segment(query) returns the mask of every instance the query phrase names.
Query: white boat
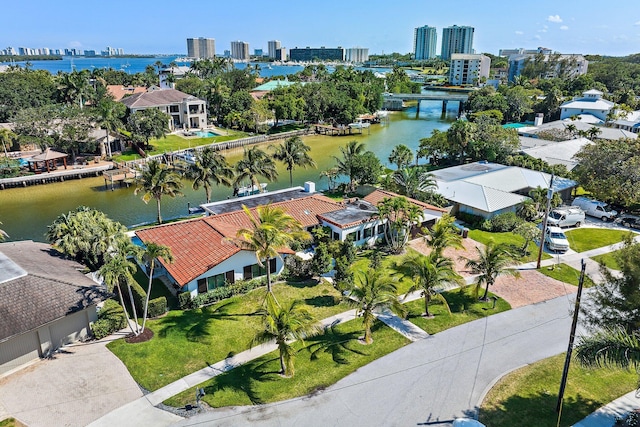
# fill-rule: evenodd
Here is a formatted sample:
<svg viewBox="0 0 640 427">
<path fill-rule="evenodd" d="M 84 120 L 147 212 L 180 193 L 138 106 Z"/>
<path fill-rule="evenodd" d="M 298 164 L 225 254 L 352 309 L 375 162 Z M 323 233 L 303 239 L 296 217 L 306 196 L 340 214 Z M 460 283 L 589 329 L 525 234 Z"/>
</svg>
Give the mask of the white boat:
<svg viewBox="0 0 640 427">
<path fill-rule="evenodd" d="M 237 194 L 235 194 L 239 197 L 242 197 L 261 193 L 266 192 L 267 183 L 262 183 L 258 186 L 257 185 L 247 186 L 243 186 L 238 188 L 237 190 Z"/>
<path fill-rule="evenodd" d="M 359 120 L 356 122 L 348 124 L 349 127 L 354 128 L 361 129 L 370 127 L 370 123 L 368 122 L 364 122 L 361 120 Z"/>
<path fill-rule="evenodd" d="M 185 151 L 183 152 L 177 153 L 173 155 L 174 157 L 175 158 L 183 161 L 187 163 L 192 165 L 196 163 L 196 158 L 193 152 L 189 151 Z"/>
</svg>

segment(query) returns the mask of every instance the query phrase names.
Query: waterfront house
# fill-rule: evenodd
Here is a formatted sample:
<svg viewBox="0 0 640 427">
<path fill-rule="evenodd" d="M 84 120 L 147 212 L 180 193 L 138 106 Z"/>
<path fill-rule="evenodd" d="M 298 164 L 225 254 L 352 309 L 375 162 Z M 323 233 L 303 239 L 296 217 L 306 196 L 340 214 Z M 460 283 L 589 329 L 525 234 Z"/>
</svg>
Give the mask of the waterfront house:
<svg viewBox="0 0 640 427">
<path fill-rule="evenodd" d="M 582 114 L 589 114 L 594 116 L 603 121 L 607 120 L 610 111 L 614 108 L 615 104 L 611 101 L 602 98 L 603 92 L 594 89 L 583 92 L 583 97 L 577 97 L 570 101 L 565 102 L 560 106 L 561 112 L 560 118 L 563 119 Z"/>
<path fill-rule="evenodd" d="M 90 324 L 96 320 L 96 305 L 107 297 L 105 290 L 81 272 L 84 267 L 78 263 L 66 259 L 47 244 L 30 241 L 0 243 L 0 327 L 0 376 L 40 357 L 44 357 L 64 345 L 87 338 L 91 335 Z"/>
<path fill-rule="evenodd" d="M 172 130 L 179 129 L 192 129 L 205 128 L 207 125 L 207 114 L 206 101 L 180 91 L 173 89 L 161 89 L 155 86 L 150 88 L 145 92 L 130 95 L 119 101 L 126 105 L 131 112 L 141 111 L 151 108 L 156 108 L 170 116 L 169 128 Z"/>
</svg>

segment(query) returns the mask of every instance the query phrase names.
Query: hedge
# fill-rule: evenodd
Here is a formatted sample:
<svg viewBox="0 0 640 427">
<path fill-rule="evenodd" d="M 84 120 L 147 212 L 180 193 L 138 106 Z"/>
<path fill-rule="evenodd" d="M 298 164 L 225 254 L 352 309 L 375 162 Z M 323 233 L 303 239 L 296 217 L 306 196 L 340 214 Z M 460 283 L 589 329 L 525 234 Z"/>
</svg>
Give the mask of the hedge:
<svg viewBox="0 0 640 427">
<path fill-rule="evenodd" d="M 191 302 L 191 308 L 199 307 L 211 304 L 216 302 L 236 295 L 240 295 L 262 286 L 266 286 L 266 277 L 262 278 L 245 281 L 243 280 L 222 287 L 216 288 L 206 293 L 197 295 Z M 273 275 L 271 280 L 276 281 L 277 280 L 277 276 Z"/>
<path fill-rule="evenodd" d="M 104 338 L 114 332 L 126 327 L 126 318 L 122 308 L 116 301 L 109 299 L 105 301 L 103 306 L 98 313 L 98 320 L 91 325 L 92 332 L 95 338 L 98 339 Z"/>
<path fill-rule="evenodd" d="M 130 285 L 133 295 L 134 301 L 136 308 L 137 312 L 141 314 L 144 309 L 144 305 L 146 300 L 146 293 L 142 287 L 135 281 L 131 281 Z"/>
<path fill-rule="evenodd" d="M 151 318 L 161 316 L 167 312 L 167 302 L 166 297 L 163 296 L 156 298 L 149 301 L 148 310 L 148 317 Z"/>
</svg>

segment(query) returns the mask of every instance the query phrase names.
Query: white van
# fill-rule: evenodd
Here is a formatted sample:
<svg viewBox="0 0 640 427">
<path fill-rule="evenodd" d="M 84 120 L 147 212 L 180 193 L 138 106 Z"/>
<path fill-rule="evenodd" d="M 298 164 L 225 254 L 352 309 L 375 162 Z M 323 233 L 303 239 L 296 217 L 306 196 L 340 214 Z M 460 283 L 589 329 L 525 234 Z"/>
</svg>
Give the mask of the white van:
<svg viewBox="0 0 640 427">
<path fill-rule="evenodd" d="M 617 211 L 611 209 L 606 203 L 584 197 L 576 197 L 572 204 L 579 207 L 588 215 L 599 218 L 604 221 L 613 221 L 616 215 L 617 215 Z"/>
<path fill-rule="evenodd" d="M 585 213 L 579 206 L 564 206 L 553 209 L 549 214 L 547 221 L 548 225 L 560 227 L 567 227 L 574 226 L 579 227 L 585 222 Z"/>
<path fill-rule="evenodd" d="M 545 242 L 549 250 L 555 251 L 566 252 L 570 247 L 566 236 L 562 230 L 558 227 L 551 226 L 546 229 L 545 236 Z"/>
</svg>

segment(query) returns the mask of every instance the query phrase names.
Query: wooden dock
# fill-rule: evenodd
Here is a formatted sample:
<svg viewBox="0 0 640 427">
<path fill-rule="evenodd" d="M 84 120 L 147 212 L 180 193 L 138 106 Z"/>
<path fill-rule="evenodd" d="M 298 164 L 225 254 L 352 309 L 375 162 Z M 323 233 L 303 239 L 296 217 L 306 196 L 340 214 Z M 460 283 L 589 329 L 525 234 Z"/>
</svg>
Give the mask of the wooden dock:
<svg viewBox="0 0 640 427">
<path fill-rule="evenodd" d="M 0 189 L 19 187 L 26 187 L 30 185 L 37 185 L 55 182 L 63 182 L 69 179 L 80 179 L 84 177 L 98 177 L 102 173 L 112 168 L 113 164 L 110 162 L 95 166 L 82 167 L 74 165 L 73 169 L 59 170 L 18 177 L 0 179 Z"/>
<path fill-rule="evenodd" d="M 119 164 L 115 164 L 116 168 L 115 169 L 107 170 L 103 172 L 103 177 L 105 181 L 105 189 L 110 185 L 111 190 L 114 191 L 114 183 L 118 183 L 121 187 L 124 184 L 128 186 L 133 183 L 140 174 L 140 173 L 133 168 Z"/>
</svg>

